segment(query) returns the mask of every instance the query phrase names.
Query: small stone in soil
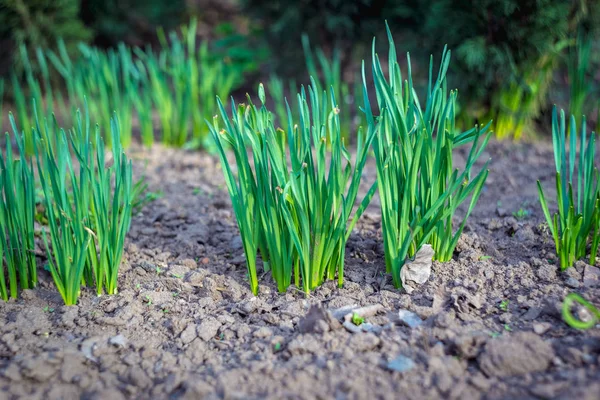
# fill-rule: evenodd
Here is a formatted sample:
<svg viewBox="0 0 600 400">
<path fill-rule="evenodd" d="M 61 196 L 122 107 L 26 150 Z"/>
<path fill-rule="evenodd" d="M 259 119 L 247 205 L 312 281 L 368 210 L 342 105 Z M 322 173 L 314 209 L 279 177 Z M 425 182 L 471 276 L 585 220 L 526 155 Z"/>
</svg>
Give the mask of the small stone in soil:
<svg viewBox="0 0 600 400">
<path fill-rule="evenodd" d="M 399 310 L 398 315 L 400 322 L 401 322 L 405 325 L 411 328 L 415 328 L 421 325 L 422 321 L 420 317 L 416 314 L 408 310 Z"/>
<path fill-rule="evenodd" d="M 533 330 L 536 334 L 541 335 L 545 334 L 548 330 L 549 331 L 552 325 L 551 324 L 547 322 L 542 322 L 544 323 L 537 323 L 533 324 Z"/>
<path fill-rule="evenodd" d="M 126 347 L 126 346 L 128 342 L 127 338 L 124 335 L 120 334 L 115 336 L 114 336 L 109 339 L 109 344 L 110 344 L 117 347 Z"/>
<path fill-rule="evenodd" d="M 523 320 L 530 321 L 534 320 L 538 318 L 542 311 L 542 309 L 538 307 L 532 307 L 521 317 Z"/>
<path fill-rule="evenodd" d="M 580 286 L 580 282 L 574 278 L 572 277 L 570 277 L 566 279 L 565 283 L 568 287 L 573 288 L 579 288 Z"/>
<path fill-rule="evenodd" d="M 415 365 L 414 361 L 410 358 L 402 355 L 400 355 L 394 359 L 387 364 L 387 369 L 398 372 L 406 372 L 412 369 Z"/>
</svg>

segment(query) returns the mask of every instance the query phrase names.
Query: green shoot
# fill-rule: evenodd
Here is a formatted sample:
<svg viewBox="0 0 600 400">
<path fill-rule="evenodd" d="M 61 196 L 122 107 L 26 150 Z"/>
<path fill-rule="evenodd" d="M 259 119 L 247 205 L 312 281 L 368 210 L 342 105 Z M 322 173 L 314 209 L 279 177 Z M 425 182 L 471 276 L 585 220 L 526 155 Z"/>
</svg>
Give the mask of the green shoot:
<svg viewBox="0 0 600 400">
<path fill-rule="evenodd" d="M 518 220 L 522 220 L 527 218 L 530 216 L 531 212 L 530 210 L 522 208 L 521 208 L 517 211 L 513 212 L 513 216 Z"/>
<path fill-rule="evenodd" d="M 365 319 L 358 314 L 357 313 L 353 313 L 351 320 L 354 325 L 359 326 L 363 324 Z"/>
<path fill-rule="evenodd" d="M 499 305 L 500 310 L 506 312 L 508 311 L 509 301 L 510 300 L 503 300 Z"/>
<path fill-rule="evenodd" d="M 456 92 L 447 92 L 446 74 L 450 59 L 450 51 L 444 51 L 438 77 L 433 81 L 433 60 L 430 64 L 426 102 L 424 110 L 413 88 L 409 56 L 407 80 L 403 82 L 391 33 L 388 27 L 389 53 L 389 79 L 385 76 L 373 44 L 373 75 L 380 115 L 376 120 L 368 103 L 365 108 L 368 125 L 377 129 L 378 133 L 374 142 L 374 150 L 377 166 L 378 189 L 381 203 L 383 237 L 387 272 L 391 273 L 396 287 L 401 285 L 400 270 L 408 258 L 413 258 L 424 243 L 430 243 L 435 253 L 434 259 L 447 262 L 451 258 L 464 226 L 480 195 L 488 173 L 487 162 L 478 174 L 472 176 L 471 170 L 485 148 L 491 133 L 487 133 L 490 123 L 482 128 L 478 126 L 465 132 L 457 131 L 455 126 Z M 472 143 L 463 172 L 453 169 L 453 149 L 468 143 Z M 468 209 L 458 229 L 453 233 L 452 218 L 458 206 L 471 196 Z M 363 67 L 363 90 L 366 98 L 366 80 Z"/>
<path fill-rule="evenodd" d="M 35 187 L 32 163 L 27 162 L 24 135 L 20 135 L 16 128 L 16 123 L 11 113 L 9 117 L 18 150 L 17 155 L 13 153 L 11 138 L 7 132 L 5 137 L 6 143 L 6 156 L 0 150 L 0 297 L 4 300 L 17 297 L 18 285 L 22 289 L 34 288 L 37 284 L 37 275 L 34 251 L 35 247 L 34 236 Z M 8 276 L 8 287 L 7 289 L 4 275 Z M 6 274 L 5 274 L 4 263 L 6 264 Z"/>
<path fill-rule="evenodd" d="M 556 107 L 554 106 L 552 120 L 552 133 L 556 171 L 556 184 L 558 212 L 551 216 L 549 209 L 540 181 L 538 181 L 538 189 L 541 206 L 553 239 L 562 270 L 572 266 L 576 260 L 585 257 L 588 243 L 591 240 L 590 263 L 594 266 L 600 237 L 600 204 L 598 180 L 598 169 L 594 166 L 595 154 L 595 135 L 593 131 L 588 140 L 585 116 L 578 136 L 575 117 L 571 115 L 569 131 L 569 151 L 567 155 L 567 131 L 565 114 L 562 110 L 559 119 Z M 577 160 L 577 148 L 579 152 L 579 159 Z"/>
<path fill-rule="evenodd" d="M 359 130 L 356 159 L 354 165 L 341 137 L 339 117 L 334 94 L 314 91 L 314 83 L 297 96 L 299 119 L 295 124 L 289 106 L 287 131 L 275 128 L 272 115 L 265 106 L 266 98 L 262 83 L 259 88 L 260 109 L 256 107 L 248 96 L 248 105 L 232 106 L 231 118 L 219 100 L 224 129 L 219 128 L 219 119 L 215 117 L 211 130 L 217 146 L 244 247 L 252 293 L 258 293 L 256 257 L 259 250 L 266 270 L 270 270 L 280 292 L 285 291 L 294 277 L 294 284 L 308 293 L 327 279 L 337 279 L 340 286 L 343 282 L 345 245 L 354 225 L 366 207 L 375 191 L 375 184 L 362 201 L 350 223 L 350 216 L 356 200 L 361 177 L 369 147 L 376 133 L 372 128 L 365 135 Z M 233 149 L 238 172 L 235 176 L 227 158 L 226 146 Z"/>
</svg>

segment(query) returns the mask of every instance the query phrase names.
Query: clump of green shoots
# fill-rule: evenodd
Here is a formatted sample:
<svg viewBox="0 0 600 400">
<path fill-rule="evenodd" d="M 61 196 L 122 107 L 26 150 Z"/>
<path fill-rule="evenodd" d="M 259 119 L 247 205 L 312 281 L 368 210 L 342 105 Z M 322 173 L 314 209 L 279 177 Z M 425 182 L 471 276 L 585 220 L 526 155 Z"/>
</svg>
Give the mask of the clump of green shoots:
<svg viewBox="0 0 600 400">
<path fill-rule="evenodd" d="M 107 167 L 105 159 L 105 148 L 98 125 L 93 130 L 90 126 L 89 114 L 86 108 L 84 120 L 78 111 L 75 117 L 75 127 L 69 132 L 57 128 L 57 122 L 45 120 L 43 127 L 37 120 L 34 134 L 37 139 L 36 156 L 38 169 L 48 221 L 48 233 L 43 232 L 51 275 L 66 305 L 76 305 L 82 284 L 96 287 L 99 295 L 105 290 L 109 295 L 117 292 L 117 274 L 122 258 L 125 236 L 130 226 L 132 202 L 131 162 L 127 160 L 119 141 L 119 125 L 116 115 L 112 119 L 110 129 L 113 142 L 112 152 L 113 164 Z"/>
<path fill-rule="evenodd" d="M 90 217 L 89 223 L 95 246 L 90 246 L 88 250 L 87 276 L 85 281 L 92 282 L 91 275 L 93 276 L 98 295 L 103 294 L 103 286 L 109 295 L 117 293 L 117 276 L 123 253 L 125 237 L 130 227 L 133 205 L 132 164 L 127 158 L 118 140 L 119 136 L 119 125 L 116 114 L 111 120 L 112 150 L 112 163 L 111 167 L 106 167 L 105 148 L 102 138 L 99 134 L 95 134 L 95 145 L 90 141 L 82 141 L 77 152 L 77 156 L 80 166 L 85 168 L 91 186 Z"/>
<path fill-rule="evenodd" d="M 541 183 L 538 180 L 538 189 L 541 206 L 549 228 L 555 243 L 556 251 L 560 261 L 560 268 L 563 270 L 573 265 L 575 261 L 586 256 L 587 246 L 591 241 L 590 258 L 590 264 L 594 265 L 600 238 L 600 195 L 598 181 L 598 169 L 594 166 L 595 156 L 595 135 L 593 131 L 588 139 L 586 120 L 583 116 L 581 127 L 578 135 L 575 117 L 571 115 L 569 129 L 569 150 L 567 155 L 567 131 L 565 113 L 561 109 L 560 120 L 555 106 L 552 117 L 552 133 L 556 174 L 556 185 L 558 212 L 551 216 Z M 577 150 L 579 150 L 579 158 L 577 161 Z"/>
<path fill-rule="evenodd" d="M 450 60 L 450 52 L 444 50 L 437 78 L 433 81 L 433 59 L 430 64 L 429 79 L 425 108 L 421 104 L 413 87 L 409 56 L 407 80 L 403 81 L 391 33 L 388 27 L 389 51 L 389 79 L 385 76 L 373 44 L 373 75 L 380 115 L 376 120 L 368 103 L 365 108 L 368 126 L 378 131 L 373 144 L 377 167 L 377 180 L 381 205 L 383 237 L 387 272 L 392 274 L 394 285 L 401 286 L 400 271 L 407 260 L 415 256 L 423 244 L 430 243 L 434 251 L 434 260 L 447 261 L 451 258 L 464 226 L 480 195 L 488 173 L 487 162 L 477 175 L 472 173 L 473 166 L 485 148 L 490 136 L 489 124 L 482 128 L 478 126 L 465 132 L 458 131 L 455 126 L 456 91 L 447 92 L 446 74 Z M 453 168 L 453 150 L 469 142 L 471 146 L 463 172 Z M 459 206 L 470 196 L 470 202 L 459 228 L 453 231 L 452 218 Z M 366 81 L 363 68 L 363 85 L 366 99 Z"/>
<path fill-rule="evenodd" d="M 67 52 L 63 41 L 58 41 L 58 52 L 48 51 L 47 56 L 50 62 L 63 78 L 67 93 L 67 103 L 60 110 L 63 115 L 72 115 L 78 105 L 87 104 L 91 118 L 99 124 L 101 129 L 106 132 L 110 131 L 110 122 L 114 111 L 118 112 L 121 132 L 120 142 L 126 147 L 130 145 L 132 138 L 132 116 L 134 92 L 140 88 L 134 85 L 132 50 L 121 43 L 118 48 L 105 51 L 82 43 L 79 45 L 80 59 L 73 61 Z M 110 143 L 112 137 L 108 136 L 106 140 Z"/>
<path fill-rule="evenodd" d="M 366 207 L 375 191 L 375 185 L 371 188 L 350 220 L 368 151 L 374 136 L 374 130 L 358 133 L 356 158 L 353 164 L 341 137 L 339 115 L 334 94 L 316 91 L 314 83 L 297 96 L 299 118 L 296 123 L 288 106 L 288 124 L 285 130 L 274 127 L 272 114 L 265 106 L 266 98 L 263 85 L 259 89 L 260 108 L 256 107 L 248 96 L 248 105 L 233 106 L 230 117 L 219 100 L 220 118 L 216 117 L 210 129 L 217 145 L 244 248 L 253 293 L 258 293 L 257 267 L 256 258 L 259 251 L 266 271 L 270 270 L 280 292 L 285 291 L 292 281 L 308 293 L 328 279 L 338 279 L 339 285 L 343 283 L 345 245 L 354 225 Z M 227 157 L 226 147 L 233 149 L 238 174 L 233 172 Z"/>
<path fill-rule="evenodd" d="M 140 74 L 148 74 L 141 79 L 150 83 L 145 89 L 145 94 L 151 98 L 155 109 L 159 116 L 163 143 L 178 146 L 191 143 L 195 145 L 206 145 L 205 140 L 208 134 L 204 121 L 217 110 L 215 94 L 226 98 L 235 84 L 238 77 L 221 62 L 211 59 L 207 42 L 202 43 L 198 49 L 196 44 L 197 22 L 194 18 L 189 25 L 182 27 L 182 36 L 173 31 L 168 36 L 159 29 L 161 48 L 157 54 L 150 47 L 144 51 L 136 48 L 135 53 L 143 63 L 145 71 L 140 68 Z M 137 104 L 139 114 L 140 108 L 147 105 Z"/>
<path fill-rule="evenodd" d="M 62 129 L 56 129 L 56 123 L 49 124 L 46 119 L 44 128 L 46 134 L 52 129 L 55 140 L 44 140 L 41 135 L 39 125 L 35 133 L 38 139 L 38 146 L 35 147 L 39 177 L 43 193 L 45 206 L 48 217 L 48 233 L 43 230 L 43 237 L 46 248 L 48 260 L 48 267 L 56 286 L 66 305 L 75 305 L 79 296 L 88 250 L 92 237 L 88 227 L 89 223 L 90 192 L 88 176 L 84 169 L 80 169 L 79 174 L 75 170 L 71 159 L 70 144 L 73 140 L 73 136 L 68 134 Z"/>
<path fill-rule="evenodd" d="M 6 301 L 9 297 L 17 298 L 18 288 L 27 289 L 35 287 L 37 283 L 37 276 L 35 254 L 34 232 L 35 188 L 33 170 L 33 166 L 27 161 L 23 136 L 18 133 L 12 114 L 9 118 L 14 130 L 14 136 L 18 150 L 17 155 L 13 153 L 11 137 L 6 133 L 6 155 L 0 150 L 0 297 Z M 8 289 L 4 277 L 8 276 Z"/>
</svg>

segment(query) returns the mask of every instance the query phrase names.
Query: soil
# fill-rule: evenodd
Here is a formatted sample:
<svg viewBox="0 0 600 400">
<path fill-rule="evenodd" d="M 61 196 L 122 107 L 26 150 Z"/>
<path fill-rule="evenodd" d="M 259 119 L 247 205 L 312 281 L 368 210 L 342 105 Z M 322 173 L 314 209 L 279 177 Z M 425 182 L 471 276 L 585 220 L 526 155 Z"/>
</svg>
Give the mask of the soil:
<svg viewBox="0 0 600 400">
<path fill-rule="evenodd" d="M 391 277 L 385 274 L 377 196 L 349 239 L 343 289 L 330 281 L 308 296 L 294 288 L 280 295 L 268 276 L 260 277 L 260 294 L 254 298 L 248 288 L 242 246 L 218 161 L 208 154 L 155 147 L 151 150 L 132 150 L 137 176 L 145 175 L 151 191 L 162 194 L 134 216 L 119 280 L 119 295 L 99 297 L 85 288 L 77 306 L 64 307 L 47 272 L 42 271 L 40 288 L 22 292 L 18 300 L 0 304 L 0 399 L 356 399 L 370 398 L 391 399 L 600 399 L 600 330 L 577 331 L 564 324 L 560 313 L 563 297 L 574 290 L 598 305 L 600 296 L 598 269 L 583 262 L 561 273 L 556 265 L 553 244 L 544 227 L 535 182 L 540 179 L 553 198 L 553 158 L 550 144 L 514 144 L 491 142 L 484 158 L 492 157 L 488 182 L 461 238 L 452 262 L 433 264 L 433 276 L 410 295 L 392 286 Z M 350 306 L 376 306 L 358 333 L 341 326 L 337 318 Z M 367 165 L 364 187 L 374 180 L 374 165 Z"/>
</svg>

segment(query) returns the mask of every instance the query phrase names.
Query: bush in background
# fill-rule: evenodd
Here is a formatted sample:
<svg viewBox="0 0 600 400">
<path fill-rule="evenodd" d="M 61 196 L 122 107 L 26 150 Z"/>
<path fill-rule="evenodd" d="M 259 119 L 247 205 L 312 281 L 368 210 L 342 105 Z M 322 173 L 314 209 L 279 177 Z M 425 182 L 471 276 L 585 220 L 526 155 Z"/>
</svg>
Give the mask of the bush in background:
<svg viewBox="0 0 600 400">
<path fill-rule="evenodd" d="M 155 41 L 157 27 L 162 26 L 166 31 L 174 28 L 189 18 L 186 14 L 186 0 L 79 0 L 81 4 L 81 17 L 85 24 L 93 30 L 95 37 L 95 43 L 101 46 L 112 46 L 122 41 L 129 44 L 140 46 Z"/>
<path fill-rule="evenodd" d="M 246 0 L 239 0 L 245 11 L 262 22 L 266 36 L 274 54 L 280 55 L 274 66 L 281 73 L 301 74 L 289 69 L 302 68 L 302 54 L 289 43 L 300 42 L 301 31 L 309 34 L 311 41 L 327 48 L 340 47 L 343 58 L 366 58 L 369 46 L 357 46 L 356 43 L 370 43 L 370 38 L 374 33 L 382 34 L 385 19 L 395 31 L 401 52 L 410 51 L 418 60 L 439 52 L 442 45 L 447 44 L 454 54 L 451 86 L 459 89 L 460 120 L 466 125 L 492 118 L 497 122 L 495 129 L 501 136 L 513 135 L 518 138 L 548 105 L 548 91 L 559 66 L 565 66 L 563 56 L 574 43 L 578 32 L 582 26 L 588 35 L 597 37 L 600 15 L 600 7 L 594 7 L 595 0 L 474 0 L 467 2 L 459 0 L 424 0 L 419 2 L 402 0 L 365 0 L 350 2 L 338 0 L 306 0 L 301 2 Z M 416 69 L 416 74 L 423 75 L 425 68 Z"/>
</svg>

